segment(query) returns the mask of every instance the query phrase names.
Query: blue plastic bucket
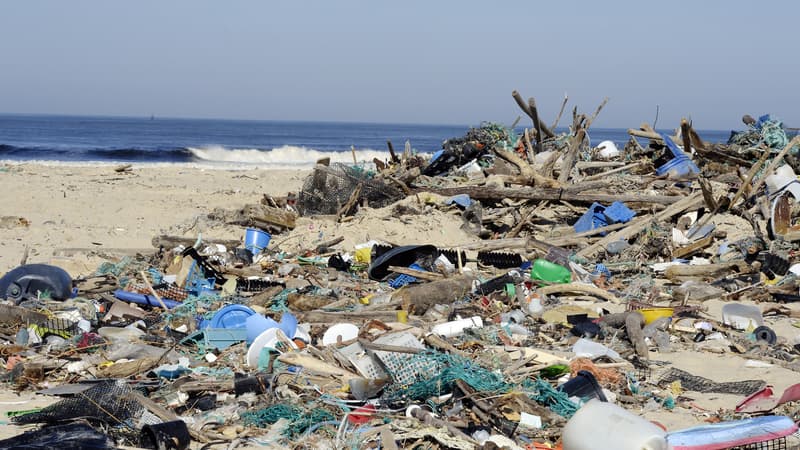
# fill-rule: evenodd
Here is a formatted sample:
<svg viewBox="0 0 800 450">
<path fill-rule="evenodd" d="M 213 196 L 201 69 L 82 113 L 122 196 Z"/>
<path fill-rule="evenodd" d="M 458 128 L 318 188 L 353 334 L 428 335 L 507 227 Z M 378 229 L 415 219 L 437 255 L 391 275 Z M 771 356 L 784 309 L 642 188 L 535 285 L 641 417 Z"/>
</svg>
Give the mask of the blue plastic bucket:
<svg viewBox="0 0 800 450">
<path fill-rule="evenodd" d="M 245 248 L 249 250 L 255 256 L 262 252 L 268 245 L 271 239 L 271 235 L 264 231 L 251 228 L 247 228 L 245 235 Z"/>
</svg>

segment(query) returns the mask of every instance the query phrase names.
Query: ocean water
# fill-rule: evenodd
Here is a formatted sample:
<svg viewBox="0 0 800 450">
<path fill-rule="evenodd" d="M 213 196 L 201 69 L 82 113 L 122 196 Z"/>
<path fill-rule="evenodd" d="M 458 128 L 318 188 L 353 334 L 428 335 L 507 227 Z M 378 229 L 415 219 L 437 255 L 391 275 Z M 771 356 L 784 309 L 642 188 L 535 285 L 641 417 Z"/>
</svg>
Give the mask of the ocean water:
<svg viewBox="0 0 800 450">
<path fill-rule="evenodd" d="M 387 140 L 391 141 L 397 152 L 402 152 L 406 141 L 418 153 L 432 153 L 440 149 L 444 140 L 463 136 L 468 129 L 479 124 L 452 125 L 266 121 L 161 118 L 155 117 L 103 117 L 0 114 L 0 161 L 10 162 L 33 161 L 60 164 L 138 163 L 143 164 L 191 164 L 209 167 L 257 167 L 276 168 L 311 167 L 318 158 L 329 156 L 333 161 L 352 162 L 351 146 L 355 148 L 357 161 L 371 161 L 376 157 L 383 160 L 388 159 Z M 611 140 L 621 146 L 628 140 L 626 129 L 591 129 L 589 134 L 593 145 L 605 140 Z M 722 142 L 727 141 L 730 131 L 700 131 L 701 136 L 707 141 Z"/>
</svg>

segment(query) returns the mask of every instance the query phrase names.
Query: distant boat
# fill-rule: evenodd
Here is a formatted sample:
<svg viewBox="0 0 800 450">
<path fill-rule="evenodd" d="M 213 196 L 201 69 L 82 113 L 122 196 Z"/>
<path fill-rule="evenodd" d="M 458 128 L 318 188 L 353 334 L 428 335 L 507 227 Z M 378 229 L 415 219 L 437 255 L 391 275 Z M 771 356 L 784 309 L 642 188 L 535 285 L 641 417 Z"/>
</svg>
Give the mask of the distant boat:
<svg viewBox="0 0 800 450">
<path fill-rule="evenodd" d="M 151 115 L 150 118 L 151 122 L 153 120 L 155 120 L 155 119 L 154 115 Z"/>
</svg>

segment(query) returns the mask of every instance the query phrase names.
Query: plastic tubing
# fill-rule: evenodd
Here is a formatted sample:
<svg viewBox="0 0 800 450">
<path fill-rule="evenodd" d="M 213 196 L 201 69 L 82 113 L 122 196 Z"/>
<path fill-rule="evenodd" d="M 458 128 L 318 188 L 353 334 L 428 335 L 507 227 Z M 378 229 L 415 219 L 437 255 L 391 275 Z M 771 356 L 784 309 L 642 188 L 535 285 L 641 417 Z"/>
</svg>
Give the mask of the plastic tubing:
<svg viewBox="0 0 800 450">
<path fill-rule="evenodd" d="M 122 290 L 114 290 L 114 295 L 117 299 L 128 302 L 156 307 L 162 307 L 158 301 L 154 296 L 135 293 Z M 165 305 L 169 310 L 182 304 L 179 302 L 167 299 L 162 299 Z"/>
</svg>

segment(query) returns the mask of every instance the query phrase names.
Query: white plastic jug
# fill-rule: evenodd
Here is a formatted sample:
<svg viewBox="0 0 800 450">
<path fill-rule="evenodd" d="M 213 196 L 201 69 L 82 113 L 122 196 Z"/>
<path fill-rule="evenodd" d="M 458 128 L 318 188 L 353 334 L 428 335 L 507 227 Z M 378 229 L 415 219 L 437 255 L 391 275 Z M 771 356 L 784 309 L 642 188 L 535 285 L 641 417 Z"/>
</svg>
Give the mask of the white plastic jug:
<svg viewBox="0 0 800 450">
<path fill-rule="evenodd" d="M 666 432 L 650 422 L 614 404 L 593 399 L 579 409 L 572 418 L 568 421 L 563 430 L 563 450 L 597 450 L 602 449 L 625 450 L 667 450 Z"/>
</svg>

